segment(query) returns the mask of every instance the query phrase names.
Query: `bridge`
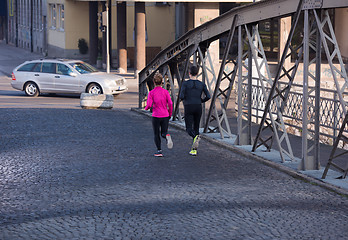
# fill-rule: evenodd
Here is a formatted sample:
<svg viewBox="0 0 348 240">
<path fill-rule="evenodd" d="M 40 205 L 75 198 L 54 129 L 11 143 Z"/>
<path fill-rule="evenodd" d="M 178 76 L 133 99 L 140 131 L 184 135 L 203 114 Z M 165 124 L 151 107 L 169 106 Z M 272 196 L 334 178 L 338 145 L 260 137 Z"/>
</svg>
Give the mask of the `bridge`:
<svg viewBox="0 0 348 240">
<path fill-rule="evenodd" d="M 297 129 L 302 138 L 302 154 L 299 166 L 300 170 L 320 169 L 319 148 L 323 136 L 331 139 L 332 150 L 323 177 L 324 179 L 330 167 L 341 172 L 345 178 L 347 174 L 346 161 L 342 161 L 342 155 L 346 153 L 348 126 L 348 85 L 347 72 L 338 45 L 330 16 L 332 9 L 348 7 L 348 0 L 265 0 L 233 9 L 206 23 L 189 31 L 158 54 L 139 74 L 139 108 L 145 107 L 148 91 L 153 88 L 152 75 L 159 70 L 166 78 L 166 87 L 170 92 L 174 104 L 173 121 L 183 121 L 182 107 L 178 95 L 182 82 L 188 79 L 187 73 L 189 65 L 194 64 L 201 67 L 200 79 L 206 83 L 212 94 L 212 99 L 204 108 L 202 125 L 204 134 L 218 134 L 222 138 L 235 139 L 235 145 L 251 145 L 254 152 L 258 149 L 265 151 L 278 150 L 282 161 L 296 161 L 289 135 L 289 129 Z M 292 20 L 291 28 L 279 61 L 273 64 L 273 71 L 264 49 L 264 39 L 261 39 L 258 24 L 263 21 L 282 18 L 290 16 Z M 212 60 L 209 48 L 212 43 L 221 39 L 227 39 L 222 59 L 216 65 Z M 323 59 L 328 66 L 334 88 L 329 90 L 321 88 Z M 233 110 L 237 111 L 237 133 L 232 134 L 228 115 Z M 294 35 L 301 36 L 300 44 L 294 44 Z M 235 110 L 231 108 L 232 99 L 236 99 Z M 232 44 L 237 45 L 237 54 L 232 49 Z M 254 125 L 258 126 L 255 134 L 251 133 Z M 298 22 L 303 17 L 303 25 Z"/>
</svg>

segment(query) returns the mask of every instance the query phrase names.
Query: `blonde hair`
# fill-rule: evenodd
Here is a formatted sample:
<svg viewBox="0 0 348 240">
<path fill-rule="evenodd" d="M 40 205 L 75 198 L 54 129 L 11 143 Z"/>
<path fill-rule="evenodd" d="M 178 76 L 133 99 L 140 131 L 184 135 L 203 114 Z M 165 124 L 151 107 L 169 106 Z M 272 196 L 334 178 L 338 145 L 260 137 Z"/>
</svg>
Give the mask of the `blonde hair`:
<svg viewBox="0 0 348 240">
<path fill-rule="evenodd" d="M 156 86 L 158 86 L 162 84 L 163 80 L 163 76 L 157 71 L 154 75 L 153 79 Z"/>
</svg>

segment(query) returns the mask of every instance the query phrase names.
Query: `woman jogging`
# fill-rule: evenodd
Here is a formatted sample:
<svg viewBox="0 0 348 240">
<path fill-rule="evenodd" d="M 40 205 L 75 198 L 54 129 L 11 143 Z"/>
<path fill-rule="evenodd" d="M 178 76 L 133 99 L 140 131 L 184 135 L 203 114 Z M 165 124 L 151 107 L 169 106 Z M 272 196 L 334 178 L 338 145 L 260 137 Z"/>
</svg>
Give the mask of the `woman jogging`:
<svg viewBox="0 0 348 240">
<path fill-rule="evenodd" d="M 149 92 L 148 96 L 147 103 L 145 110 L 152 108 L 152 121 L 154 136 L 154 141 L 157 147 L 157 151 L 153 156 L 159 157 L 163 157 L 161 146 L 161 137 L 165 138 L 167 142 L 167 146 L 169 149 L 173 147 L 173 143 L 170 134 L 167 133 L 170 116 L 172 116 L 173 104 L 168 91 L 162 88 L 163 76 L 158 72 L 156 72 L 153 79 L 154 79 L 155 88 Z"/>
<path fill-rule="evenodd" d="M 182 83 L 181 89 L 179 97 L 184 103 L 184 114 L 186 130 L 189 135 L 193 138 L 193 143 L 189 154 L 195 156 L 197 155 L 197 150 L 200 138 L 199 133 L 199 126 L 202 113 L 202 104 L 210 99 L 210 94 L 205 84 L 198 80 L 197 79 L 197 75 L 199 70 L 197 66 L 192 66 L 189 71 L 189 80 Z M 204 92 L 205 96 L 206 97 L 202 98 L 202 94 Z"/>
</svg>

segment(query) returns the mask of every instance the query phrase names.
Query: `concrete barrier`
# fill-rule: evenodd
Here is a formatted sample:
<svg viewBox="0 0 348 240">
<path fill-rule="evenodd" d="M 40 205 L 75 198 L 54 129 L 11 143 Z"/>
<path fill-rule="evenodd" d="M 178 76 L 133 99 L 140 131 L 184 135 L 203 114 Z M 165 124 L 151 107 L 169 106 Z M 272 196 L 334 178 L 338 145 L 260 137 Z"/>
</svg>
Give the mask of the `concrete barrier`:
<svg viewBox="0 0 348 240">
<path fill-rule="evenodd" d="M 80 97 L 80 106 L 85 109 L 109 109 L 113 108 L 113 103 L 114 99 L 113 95 L 109 94 L 98 94 L 82 93 Z"/>
</svg>

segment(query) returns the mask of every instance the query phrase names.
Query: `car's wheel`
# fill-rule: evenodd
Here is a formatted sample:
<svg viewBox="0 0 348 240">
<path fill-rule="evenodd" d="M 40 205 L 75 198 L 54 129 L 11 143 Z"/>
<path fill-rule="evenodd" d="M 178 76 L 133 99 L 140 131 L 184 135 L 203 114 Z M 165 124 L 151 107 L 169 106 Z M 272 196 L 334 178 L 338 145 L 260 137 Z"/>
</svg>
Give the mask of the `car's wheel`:
<svg viewBox="0 0 348 240">
<path fill-rule="evenodd" d="M 103 91 L 100 85 L 98 84 L 93 83 L 89 85 L 87 89 L 87 93 L 94 94 L 103 94 Z"/>
<path fill-rule="evenodd" d="M 39 94 L 39 89 L 37 85 L 33 82 L 29 82 L 25 84 L 24 90 L 27 96 L 33 97 L 37 97 Z"/>
</svg>

